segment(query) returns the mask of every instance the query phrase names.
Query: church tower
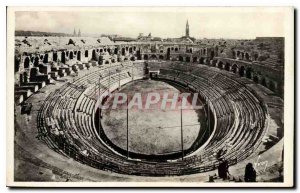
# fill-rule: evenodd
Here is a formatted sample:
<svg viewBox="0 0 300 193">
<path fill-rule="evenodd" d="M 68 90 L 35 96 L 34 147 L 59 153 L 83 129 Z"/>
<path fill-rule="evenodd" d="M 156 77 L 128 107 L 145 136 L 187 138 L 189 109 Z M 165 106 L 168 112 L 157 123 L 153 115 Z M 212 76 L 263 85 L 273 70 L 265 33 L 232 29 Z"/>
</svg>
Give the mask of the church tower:
<svg viewBox="0 0 300 193">
<path fill-rule="evenodd" d="M 76 34 L 75 28 L 74 27 L 73 37 L 74 36 L 75 38 Z"/>
<path fill-rule="evenodd" d="M 78 37 L 81 37 L 81 33 L 80 28 L 78 32 Z"/>
<path fill-rule="evenodd" d="M 186 35 L 184 36 L 189 37 L 189 24 L 187 19 L 186 28 Z"/>
</svg>

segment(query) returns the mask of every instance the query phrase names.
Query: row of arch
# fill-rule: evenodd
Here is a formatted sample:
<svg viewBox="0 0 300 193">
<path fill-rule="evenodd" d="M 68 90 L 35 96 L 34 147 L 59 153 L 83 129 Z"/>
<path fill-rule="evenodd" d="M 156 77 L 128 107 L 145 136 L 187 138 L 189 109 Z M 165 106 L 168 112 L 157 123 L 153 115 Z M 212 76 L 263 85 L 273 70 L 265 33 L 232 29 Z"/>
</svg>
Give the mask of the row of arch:
<svg viewBox="0 0 300 193">
<path fill-rule="evenodd" d="M 240 50 L 234 51 L 233 49 L 232 54 L 234 59 L 239 59 L 249 61 L 253 60 L 252 59 L 251 54 L 247 53 L 249 52 L 238 51 Z M 257 60 L 258 56 L 258 55 L 256 52 L 254 55 L 254 60 Z"/>
<path fill-rule="evenodd" d="M 232 65 L 229 63 L 228 62 L 224 63 L 222 61 L 218 61 L 216 65 L 219 69 L 224 69 L 222 70 L 230 71 L 234 73 L 238 73 L 240 77 L 245 77 L 249 79 L 251 79 L 256 83 L 258 83 L 266 87 L 275 92 L 277 91 L 277 86 L 275 82 L 271 80 L 268 80 L 264 77 L 259 75 L 254 72 L 253 68 L 249 67 L 241 66 L 240 67 L 236 64 L 232 64 Z"/>
<path fill-rule="evenodd" d="M 202 57 L 198 57 L 194 56 L 195 57 L 185 56 L 186 57 L 179 55 L 177 59 L 178 61 L 187 62 L 192 62 L 197 63 L 198 61 L 201 65 L 202 64 L 206 63 L 207 59 L 207 58 Z M 165 60 L 167 58 L 163 55 L 158 55 L 154 54 L 150 55 L 145 54 L 143 57 L 144 60 L 157 60 L 157 59 L 161 60 Z"/>
<path fill-rule="evenodd" d="M 29 58 L 29 56 L 26 57 L 24 61 L 24 68 L 29 68 L 31 63 L 36 67 L 38 66 L 40 62 L 44 63 L 48 63 L 49 61 L 48 62 L 49 56 L 47 52 L 46 54 L 34 57 Z M 81 51 L 68 51 L 64 52 L 65 51 L 61 52 L 61 62 L 64 63 L 66 62 L 66 57 L 67 57 L 71 60 L 75 58 L 79 61 L 81 61 Z M 54 51 L 52 60 L 56 62 L 58 61 L 58 53 Z M 85 57 L 88 57 L 88 51 L 85 51 Z"/>
<path fill-rule="evenodd" d="M 58 60 L 58 54 L 62 54 L 60 56 L 60 62 L 65 63 L 67 59 L 71 60 L 76 58 L 79 61 L 81 61 L 82 57 L 81 51 L 77 51 L 76 50 L 72 51 L 62 51 L 61 53 L 55 52 L 54 51 L 52 61 L 57 62 Z M 48 63 L 48 59 L 49 57 L 47 52 L 46 54 L 34 57 L 31 57 L 27 56 L 24 61 L 24 68 L 29 68 L 30 66 L 30 61 L 33 65 L 34 66 L 38 66 L 40 62 L 44 63 Z M 113 54 L 111 53 L 117 54 L 119 53 L 119 49 L 118 47 L 112 48 L 102 48 L 92 49 L 92 60 L 98 61 L 99 59 L 96 55 L 96 53 L 103 53 L 108 52 L 106 53 Z M 174 50 L 175 52 L 179 51 L 179 47 L 168 47 L 167 50 L 167 54 L 166 56 L 162 55 L 144 55 L 144 60 L 153 59 L 158 59 L 162 60 L 165 59 L 169 60 L 170 58 L 170 54 L 171 50 Z M 136 51 L 136 55 L 137 59 L 142 59 L 141 54 L 141 50 L 139 49 L 135 46 L 131 47 L 127 46 L 121 48 L 121 55 L 124 56 L 126 55 L 126 52 L 133 53 Z M 207 48 L 203 49 L 200 49 L 199 52 L 202 55 L 207 53 Z M 89 51 L 85 49 L 84 53 L 84 57 L 87 58 L 89 57 Z M 196 62 L 195 58 L 191 59 L 188 57 L 186 57 L 186 61 L 189 62 L 191 61 Z M 211 55 L 211 60 L 214 56 L 214 53 L 212 50 Z M 180 61 L 184 61 L 181 55 L 179 58 Z M 190 52 L 192 52 L 192 48 L 189 48 Z"/>
<path fill-rule="evenodd" d="M 215 64 L 215 66 L 221 69 L 235 73 L 238 73 L 241 77 L 245 77 L 251 79 L 255 82 L 260 84 L 266 87 L 275 92 L 278 88 L 277 83 L 262 76 L 255 73 L 251 67 L 240 66 L 240 67 L 236 64 L 230 64 L 229 62 L 217 61 Z M 29 56 L 26 57 L 24 61 L 24 68 L 29 68 L 31 62 L 35 67 L 38 66 L 40 61 L 44 63 L 48 63 L 49 56 L 47 52 L 46 54 L 34 57 L 29 58 Z M 208 64 L 208 58 L 192 56 L 183 56 L 179 55 L 177 60 L 184 62 L 191 62 L 203 64 Z M 79 61 L 81 60 L 81 51 L 63 51 L 59 54 L 61 54 L 61 62 L 65 64 L 67 56 L 71 60 L 75 58 Z M 113 58 L 108 60 L 100 61 L 104 58 L 96 58 L 97 49 L 92 50 L 92 60 L 98 60 L 99 64 L 109 64 L 110 62 L 114 63 L 118 61 L 119 63 L 121 58 Z M 163 55 L 151 54 L 146 54 L 141 57 L 140 55 L 137 59 L 152 60 L 157 60 L 157 59 L 161 60 L 170 59 Z M 123 61 L 129 61 L 127 60 L 135 61 L 136 57 L 132 55 L 133 56 L 127 56 L 123 58 Z M 56 51 L 53 55 L 53 61 L 58 61 L 58 54 Z M 86 57 L 90 56 L 88 50 L 85 50 L 84 55 Z M 101 49 L 98 49 L 98 52 L 101 52 Z M 124 49 L 126 52 L 126 48 L 121 48 Z M 128 52 L 130 49 L 128 47 Z"/>
<path fill-rule="evenodd" d="M 183 63 L 183 61 L 196 63 L 200 62 L 198 63 L 203 64 L 207 61 L 207 59 L 203 57 L 199 57 L 201 58 L 195 56 L 193 57 L 188 56 L 184 57 L 180 55 L 178 58 L 178 61 L 182 61 Z"/>
</svg>

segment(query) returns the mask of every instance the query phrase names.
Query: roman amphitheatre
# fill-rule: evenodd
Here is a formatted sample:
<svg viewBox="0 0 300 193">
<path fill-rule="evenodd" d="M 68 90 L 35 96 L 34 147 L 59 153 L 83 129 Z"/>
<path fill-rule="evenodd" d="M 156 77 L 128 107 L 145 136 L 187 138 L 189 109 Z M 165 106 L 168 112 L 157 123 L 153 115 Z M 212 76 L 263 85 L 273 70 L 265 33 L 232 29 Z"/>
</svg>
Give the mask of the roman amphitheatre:
<svg viewBox="0 0 300 193">
<path fill-rule="evenodd" d="M 82 37 L 78 34 L 66 36 L 30 36 L 20 35 L 15 37 L 15 130 L 14 155 L 15 181 L 64 181 L 80 182 L 143 181 L 218 182 L 223 181 L 217 177 L 217 168 L 222 160 L 228 160 L 230 176 L 226 181 L 233 182 L 243 182 L 245 166 L 250 162 L 254 164 L 257 174 L 257 182 L 282 182 L 283 160 L 283 101 L 284 37 L 259 37 L 247 40 L 223 39 L 197 39 L 190 37 L 187 23 L 186 35 L 180 38 L 165 40 L 148 36 L 140 36 L 136 39 L 104 37 Z M 172 93 L 198 93 L 200 109 L 181 110 L 164 110 L 158 109 L 144 110 L 108 109 L 99 111 L 99 105 L 112 103 L 107 94 L 121 92 L 132 94 L 138 92 L 146 94 L 153 91 Z M 263 164 L 257 160 L 264 160 Z"/>
</svg>

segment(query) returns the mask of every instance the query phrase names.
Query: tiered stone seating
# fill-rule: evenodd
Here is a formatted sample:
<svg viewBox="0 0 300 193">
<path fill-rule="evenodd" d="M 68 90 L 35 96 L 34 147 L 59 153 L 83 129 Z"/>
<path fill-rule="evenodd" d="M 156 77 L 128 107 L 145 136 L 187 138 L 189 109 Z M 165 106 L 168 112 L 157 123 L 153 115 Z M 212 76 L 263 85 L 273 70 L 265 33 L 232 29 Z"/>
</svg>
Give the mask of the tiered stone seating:
<svg viewBox="0 0 300 193">
<path fill-rule="evenodd" d="M 23 96 L 23 99 L 27 99 L 28 97 L 32 95 L 32 91 L 31 93 L 30 89 L 23 89 L 19 87 L 17 87 L 15 91 L 15 94 L 16 96 L 21 95 Z"/>
<path fill-rule="evenodd" d="M 250 91 L 246 90 L 248 97 L 240 99 L 244 101 L 242 108 L 250 110 L 249 109 L 254 106 L 250 106 L 252 101 L 255 101 L 258 109 L 251 109 L 254 111 L 250 111 L 245 112 L 240 109 L 237 111 L 242 113 L 240 117 L 236 120 L 240 120 L 240 127 L 234 131 L 236 132 L 231 136 L 236 136 L 236 139 L 228 138 L 229 134 L 233 132 L 229 129 L 234 129 L 233 125 L 234 117 L 234 111 L 232 106 L 229 100 L 231 98 L 238 100 L 239 94 L 231 94 L 236 96 L 230 97 L 221 97 L 223 92 L 230 90 L 236 90 L 244 87 L 233 80 L 232 80 L 220 74 L 210 73 L 205 73 L 208 71 L 200 69 L 192 72 L 197 76 L 202 77 L 195 80 L 190 84 L 193 84 L 204 98 L 210 100 L 215 108 L 216 116 L 218 118 L 216 124 L 217 124 L 216 128 L 219 129 L 215 133 L 209 144 L 207 145 L 209 154 L 202 155 L 202 157 L 211 154 L 210 150 L 219 147 L 224 143 L 225 139 L 229 143 L 236 148 L 228 152 L 228 156 L 233 154 L 229 154 L 232 152 L 236 153 L 238 148 L 242 147 L 246 149 L 253 146 L 257 141 L 256 137 L 261 135 L 261 133 L 264 129 L 264 124 L 263 122 L 264 118 L 263 113 L 259 120 L 262 120 L 258 127 L 258 132 L 254 134 L 250 135 L 250 132 L 244 132 L 249 130 L 250 124 L 250 120 L 256 120 L 251 115 L 263 112 L 257 99 L 252 95 Z M 164 69 L 162 74 L 164 78 L 168 77 L 172 77 L 170 71 Z M 184 75 L 179 75 L 180 78 Z M 249 139 L 245 140 L 244 138 Z M 207 79 L 205 82 L 205 78 Z M 247 103 L 249 101 L 250 104 Z M 221 142 L 217 143 L 221 140 Z"/>
<path fill-rule="evenodd" d="M 265 130 L 265 112 L 256 96 L 248 89 L 237 81 L 206 67 L 196 66 L 189 68 L 179 63 L 165 65 L 159 64 L 160 73 L 159 78 L 168 79 L 174 81 L 180 81 L 190 85 L 204 98 L 214 116 L 214 127 L 211 127 L 212 131 L 212 135 L 202 150 L 194 155 L 188 156 L 182 161 L 176 161 L 161 163 L 152 163 L 154 162 L 128 160 L 122 156 L 114 152 L 98 138 L 99 134 L 96 131 L 93 119 L 96 113 L 95 108 L 97 97 L 97 93 L 100 85 L 101 94 L 119 83 L 119 80 L 126 80 L 143 74 L 143 65 L 127 62 L 123 64 L 117 63 L 110 65 L 105 65 L 93 71 L 85 73 L 85 75 L 79 77 L 71 83 L 67 83 L 58 90 L 49 95 L 39 112 L 39 128 L 41 132 L 55 133 L 49 135 L 48 140 L 49 146 L 61 149 L 63 153 L 83 163 L 99 169 L 117 172 L 127 174 L 155 176 L 166 175 L 177 175 L 190 174 L 214 170 L 218 165 L 218 161 L 215 155 L 218 151 L 225 148 L 226 150 L 223 156 L 233 164 L 238 160 L 242 160 L 254 153 Z M 48 126 L 45 119 L 53 120 Z M 63 147 L 61 147 L 60 140 L 62 140 Z M 239 151 L 242 149 L 246 151 Z"/>
<path fill-rule="evenodd" d="M 43 81 L 41 82 L 29 82 L 21 84 L 23 87 L 23 85 L 26 86 L 35 86 L 36 88 L 36 85 L 38 89 L 40 89 L 44 87 L 45 85 L 46 87 L 46 83 Z"/>
<path fill-rule="evenodd" d="M 16 87 L 15 90 L 18 91 L 26 90 L 30 90 L 31 93 L 34 93 L 38 91 L 38 86 L 36 85 L 23 85 L 25 86 Z"/>
</svg>

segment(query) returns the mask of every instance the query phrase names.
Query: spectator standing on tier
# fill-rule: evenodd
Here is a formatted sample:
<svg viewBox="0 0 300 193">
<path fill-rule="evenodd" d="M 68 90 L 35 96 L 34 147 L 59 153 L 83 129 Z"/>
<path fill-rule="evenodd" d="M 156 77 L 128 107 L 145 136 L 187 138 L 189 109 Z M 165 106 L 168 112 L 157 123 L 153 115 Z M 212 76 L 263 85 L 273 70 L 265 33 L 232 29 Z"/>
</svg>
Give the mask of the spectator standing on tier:
<svg viewBox="0 0 300 193">
<path fill-rule="evenodd" d="M 256 172 L 254 168 L 253 167 L 252 163 L 248 163 L 246 166 L 245 170 L 245 174 L 244 178 L 245 182 L 256 182 Z"/>
<path fill-rule="evenodd" d="M 224 159 L 219 165 L 218 167 L 218 171 L 219 177 L 223 179 L 224 180 L 228 179 L 228 175 L 229 171 L 228 172 L 229 166 L 228 161 Z"/>
</svg>

